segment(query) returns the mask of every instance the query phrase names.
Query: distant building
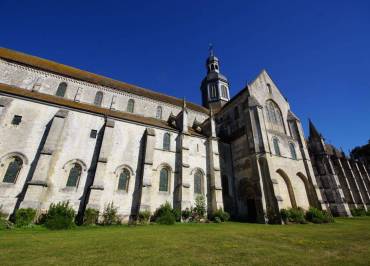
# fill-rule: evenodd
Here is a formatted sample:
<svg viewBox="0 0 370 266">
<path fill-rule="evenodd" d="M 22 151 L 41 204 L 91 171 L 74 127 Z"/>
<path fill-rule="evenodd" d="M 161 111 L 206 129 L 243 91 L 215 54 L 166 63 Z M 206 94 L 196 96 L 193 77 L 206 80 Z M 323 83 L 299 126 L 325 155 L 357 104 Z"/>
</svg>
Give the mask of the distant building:
<svg viewBox="0 0 370 266">
<path fill-rule="evenodd" d="M 263 72 L 230 100 L 228 79 L 220 73 L 220 62 L 213 53 L 206 60 L 207 74 L 201 84 L 203 107 L 183 100 L 50 61 L 10 50 L 0 48 L 0 204 L 2 211 L 10 214 L 19 208 L 29 207 L 37 209 L 40 213 L 47 210 L 52 202 L 69 201 L 75 210 L 82 214 L 86 208 L 94 208 L 102 211 L 111 201 L 118 209 L 118 213 L 123 221 L 134 219 L 140 210 L 153 211 L 168 200 L 175 208 L 183 209 L 190 208 L 198 195 L 205 195 L 209 215 L 220 208 L 227 209 L 234 218 L 257 222 L 280 222 L 279 209 L 297 207 L 307 209 L 311 206 L 330 210 L 335 214 L 349 216 L 351 207 L 370 207 L 369 197 L 370 183 L 369 175 L 364 165 L 348 160 L 341 154 L 330 152 L 318 133 L 311 133 L 307 148 L 300 120 L 292 112 L 288 103 L 267 73 Z M 335 165 L 339 159 L 341 166 Z"/>
</svg>

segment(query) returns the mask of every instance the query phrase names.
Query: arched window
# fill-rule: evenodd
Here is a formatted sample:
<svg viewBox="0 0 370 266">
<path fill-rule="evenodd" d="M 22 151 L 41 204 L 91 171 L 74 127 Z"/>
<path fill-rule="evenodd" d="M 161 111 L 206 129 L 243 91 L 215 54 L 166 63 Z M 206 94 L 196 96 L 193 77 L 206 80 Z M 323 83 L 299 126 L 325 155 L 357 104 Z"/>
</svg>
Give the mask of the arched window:
<svg viewBox="0 0 370 266">
<path fill-rule="evenodd" d="M 222 85 L 221 88 L 222 97 L 225 98 L 229 99 L 228 98 L 227 87 L 224 85 Z"/>
<path fill-rule="evenodd" d="M 297 156 L 294 144 L 293 143 L 289 143 L 289 146 L 291 154 L 292 159 L 297 160 Z"/>
<path fill-rule="evenodd" d="M 234 117 L 235 119 L 239 119 L 239 110 L 237 106 L 234 108 Z"/>
<path fill-rule="evenodd" d="M 127 112 L 133 113 L 134 112 L 134 108 L 135 102 L 133 99 L 130 99 L 128 102 L 127 108 Z"/>
<path fill-rule="evenodd" d="M 160 106 L 157 107 L 156 118 L 158 119 L 162 119 L 162 107 Z"/>
<path fill-rule="evenodd" d="M 98 91 L 95 96 L 94 103 L 95 105 L 100 106 L 101 106 L 103 98 L 103 92 L 99 91 Z"/>
<path fill-rule="evenodd" d="M 77 187 L 82 171 L 82 168 L 80 164 L 76 163 L 75 163 L 70 170 L 69 175 L 68 177 L 66 186 L 69 187 Z"/>
<path fill-rule="evenodd" d="M 168 171 L 166 168 L 162 168 L 160 172 L 160 176 L 159 191 L 168 191 L 169 172 Z"/>
<path fill-rule="evenodd" d="M 194 194 L 203 194 L 203 176 L 201 172 L 199 171 L 197 171 L 194 175 Z"/>
<path fill-rule="evenodd" d="M 211 68 L 212 71 L 213 69 L 214 71 L 215 67 L 212 63 Z"/>
<path fill-rule="evenodd" d="M 277 138 L 273 138 L 273 142 L 275 153 L 275 155 L 280 156 L 281 156 L 279 145 L 279 140 Z"/>
<path fill-rule="evenodd" d="M 129 180 L 130 178 L 130 174 L 129 170 L 125 169 L 123 169 L 119 177 L 118 188 L 118 190 L 121 190 L 128 191 Z"/>
<path fill-rule="evenodd" d="M 61 82 L 58 87 L 57 91 L 56 92 L 56 96 L 63 97 L 65 96 L 66 91 L 67 87 L 67 83 L 63 82 Z"/>
<path fill-rule="evenodd" d="M 271 100 L 268 100 L 265 106 L 267 119 L 269 123 L 269 128 L 280 132 L 285 133 L 284 125 L 282 115 L 280 109 L 276 103 Z"/>
<path fill-rule="evenodd" d="M 23 160 L 18 157 L 13 157 L 11 158 L 4 176 L 3 181 L 5 183 L 15 183 L 23 164 Z"/>
<path fill-rule="evenodd" d="M 212 99 L 216 99 L 218 96 L 217 89 L 217 85 L 215 84 L 211 84 L 209 88 L 210 92 L 210 98 Z"/>
<path fill-rule="evenodd" d="M 170 135 L 169 133 L 165 133 L 163 137 L 163 150 L 170 151 Z"/>
</svg>

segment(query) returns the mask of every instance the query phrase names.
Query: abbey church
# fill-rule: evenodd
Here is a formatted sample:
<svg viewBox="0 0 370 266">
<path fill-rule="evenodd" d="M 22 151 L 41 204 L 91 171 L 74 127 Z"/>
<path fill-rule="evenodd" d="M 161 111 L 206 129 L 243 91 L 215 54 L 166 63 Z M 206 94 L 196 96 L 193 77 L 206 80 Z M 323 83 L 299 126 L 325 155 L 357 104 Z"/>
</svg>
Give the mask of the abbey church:
<svg viewBox="0 0 370 266">
<path fill-rule="evenodd" d="M 370 185 L 369 166 L 349 158 L 341 151 L 325 142 L 324 138 L 310 121 L 310 137 L 305 137 L 300 120 L 291 109 L 289 104 L 266 71 L 264 70 L 234 97 L 230 98 L 228 78 L 220 72 L 220 61 L 212 52 L 206 60 L 206 75 L 200 83 L 202 106 L 177 98 L 50 61 L 0 47 L 0 210 L 10 215 L 20 208 L 34 208 L 40 213 L 46 211 L 52 203 L 68 201 L 80 215 L 88 207 L 101 211 L 112 202 L 118 209 L 118 214 L 123 221 L 134 220 L 140 210 L 155 211 L 162 203 L 169 202 L 175 207 L 183 210 L 194 205 L 196 195 L 205 195 L 209 215 L 220 208 L 229 212 L 234 219 L 262 223 L 280 223 L 280 209 L 295 207 L 307 209 L 311 206 L 329 211 L 336 216 L 351 216 L 351 208 L 370 208 Z"/>
</svg>

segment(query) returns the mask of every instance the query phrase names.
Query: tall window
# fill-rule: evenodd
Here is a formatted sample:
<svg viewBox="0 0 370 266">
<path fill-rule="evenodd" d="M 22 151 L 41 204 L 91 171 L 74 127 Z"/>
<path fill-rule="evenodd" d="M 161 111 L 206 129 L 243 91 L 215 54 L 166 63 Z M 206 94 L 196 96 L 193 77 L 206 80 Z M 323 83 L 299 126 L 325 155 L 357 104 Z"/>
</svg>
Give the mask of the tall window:
<svg viewBox="0 0 370 266">
<path fill-rule="evenodd" d="M 272 129 L 280 132 L 285 133 L 284 125 L 282 115 L 280 109 L 277 105 L 276 103 L 271 100 L 268 100 L 265 107 L 266 111 L 267 120 L 268 120 L 270 129 Z"/>
<path fill-rule="evenodd" d="M 203 190 L 202 192 L 202 176 L 201 172 L 197 171 L 194 176 L 194 193 L 197 194 L 202 194 Z"/>
<path fill-rule="evenodd" d="M 68 177 L 66 186 L 69 187 L 76 187 L 80 178 L 82 172 L 82 168 L 79 164 L 75 163 L 70 170 L 69 175 Z"/>
<path fill-rule="evenodd" d="M 162 119 L 162 107 L 160 106 L 157 107 L 156 118 L 158 119 Z"/>
<path fill-rule="evenodd" d="M 95 96 L 94 103 L 95 105 L 100 106 L 101 106 L 103 98 L 103 92 L 99 91 L 98 91 Z"/>
<path fill-rule="evenodd" d="M 170 151 L 170 135 L 169 133 L 165 133 L 163 137 L 163 150 Z"/>
<path fill-rule="evenodd" d="M 273 146 L 274 144 L 275 155 L 281 156 L 279 145 L 279 140 L 277 138 L 273 138 Z"/>
<path fill-rule="evenodd" d="M 160 178 L 159 191 L 168 191 L 168 185 L 169 173 L 167 169 L 163 168 L 162 168 L 160 172 Z"/>
<path fill-rule="evenodd" d="M 134 112 L 134 108 L 135 102 L 133 99 L 130 99 L 128 102 L 127 108 L 127 112 L 133 113 Z"/>
<path fill-rule="evenodd" d="M 9 164 L 3 179 L 4 184 L 5 183 L 15 183 L 19 173 L 22 167 L 23 163 L 23 161 L 18 157 L 12 157 Z"/>
<path fill-rule="evenodd" d="M 292 159 L 297 160 L 297 156 L 294 144 L 293 143 L 289 143 L 289 146 L 291 154 Z"/>
<path fill-rule="evenodd" d="M 128 191 L 128 187 L 129 183 L 130 173 L 127 169 L 123 169 L 123 170 L 120 175 L 119 178 L 118 186 L 118 190 L 121 190 Z"/>
<path fill-rule="evenodd" d="M 58 87 L 56 94 L 56 96 L 63 97 L 65 96 L 66 91 L 67 87 L 67 83 L 63 82 L 61 82 Z"/>
<path fill-rule="evenodd" d="M 216 99 L 218 97 L 217 88 L 217 84 L 211 84 L 209 88 L 210 92 L 210 98 L 212 99 Z"/>
<path fill-rule="evenodd" d="M 222 85 L 221 88 L 222 97 L 224 98 L 228 98 L 227 87 L 224 85 Z"/>
</svg>

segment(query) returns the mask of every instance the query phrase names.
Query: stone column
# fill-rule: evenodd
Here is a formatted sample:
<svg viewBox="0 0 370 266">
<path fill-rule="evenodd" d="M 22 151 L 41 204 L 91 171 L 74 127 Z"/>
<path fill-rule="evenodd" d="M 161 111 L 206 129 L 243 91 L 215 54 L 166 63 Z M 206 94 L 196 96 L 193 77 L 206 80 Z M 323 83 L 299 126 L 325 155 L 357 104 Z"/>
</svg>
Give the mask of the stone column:
<svg viewBox="0 0 370 266">
<path fill-rule="evenodd" d="M 142 174 L 142 187 L 140 205 L 139 210 L 142 211 L 147 210 L 152 212 L 151 206 L 152 182 L 153 162 L 155 142 L 155 130 L 152 128 L 146 128 L 146 137 L 144 155 Z"/>
<path fill-rule="evenodd" d="M 351 189 L 350 184 L 348 178 L 344 169 L 341 161 L 339 158 L 335 158 L 334 161 L 334 163 L 337 167 L 337 173 L 343 190 L 346 200 L 350 205 L 354 205 L 350 207 L 357 207 L 352 190 Z"/>
<path fill-rule="evenodd" d="M 47 136 L 45 143 L 43 147 L 32 178 L 28 183 L 28 185 L 24 199 L 19 208 L 47 209 L 49 207 L 42 204 L 46 200 L 49 181 L 49 174 L 53 169 L 51 168 L 53 156 L 54 153 L 57 149 L 63 130 L 68 112 L 67 110 L 60 109 L 54 117 Z"/>
<path fill-rule="evenodd" d="M 102 195 L 104 190 L 104 186 L 105 180 L 104 180 L 106 172 L 106 167 L 108 160 L 108 158 L 111 152 L 113 141 L 114 128 L 115 124 L 114 120 L 107 118 L 104 127 L 104 133 L 98 160 L 95 174 L 93 184 L 90 188 L 90 194 L 87 206 L 87 208 L 92 208 L 100 211 L 101 212 L 104 208 L 104 203 L 100 201 L 102 201 Z"/>
<path fill-rule="evenodd" d="M 180 149 L 181 157 L 181 170 L 180 168 L 181 173 L 180 174 L 181 178 L 180 187 L 181 209 L 182 210 L 189 208 L 193 205 L 192 202 L 190 190 L 192 180 L 191 179 L 192 177 L 190 172 L 189 157 L 189 145 L 190 137 L 187 133 L 183 133 L 180 135 L 181 141 L 181 151 Z M 206 182 L 206 180 L 203 181 Z"/>
</svg>

